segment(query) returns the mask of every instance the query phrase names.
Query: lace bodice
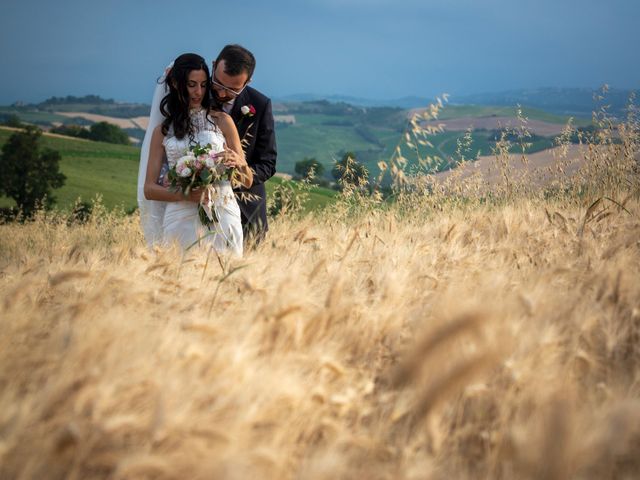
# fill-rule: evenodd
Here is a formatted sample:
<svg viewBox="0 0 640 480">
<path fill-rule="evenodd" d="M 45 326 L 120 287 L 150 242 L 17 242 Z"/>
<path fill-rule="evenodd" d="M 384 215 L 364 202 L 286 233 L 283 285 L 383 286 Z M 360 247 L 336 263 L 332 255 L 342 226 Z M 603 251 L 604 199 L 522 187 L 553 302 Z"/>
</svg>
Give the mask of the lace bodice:
<svg viewBox="0 0 640 480">
<path fill-rule="evenodd" d="M 192 141 L 187 134 L 181 140 L 174 136 L 172 126 L 169 130 L 163 142 L 165 149 L 168 162 L 176 161 L 185 154 L 191 143 L 195 141 L 203 146 L 209 144 L 218 151 L 222 151 L 225 145 L 225 140 L 222 133 L 210 116 L 207 118 L 206 111 L 202 109 L 190 113 L 190 119 L 196 133 Z"/>
</svg>

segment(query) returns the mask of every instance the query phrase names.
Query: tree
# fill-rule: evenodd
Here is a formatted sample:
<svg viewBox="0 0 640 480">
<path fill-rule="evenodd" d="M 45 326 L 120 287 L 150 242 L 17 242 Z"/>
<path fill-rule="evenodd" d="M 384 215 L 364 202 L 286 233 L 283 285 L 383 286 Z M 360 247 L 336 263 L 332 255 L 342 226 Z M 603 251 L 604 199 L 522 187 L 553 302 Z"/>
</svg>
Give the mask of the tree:
<svg viewBox="0 0 640 480">
<path fill-rule="evenodd" d="M 360 187 L 366 185 L 368 181 L 368 172 L 365 166 L 357 161 L 355 154 L 352 152 L 346 152 L 343 156 L 340 161 L 336 162 L 332 170 L 332 174 L 335 179 L 343 185 L 348 184 Z"/>
<path fill-rule="evenodd" d="M 300 177 L 305 178 L 309 178 L 312 170 L 314 179 L 317 179 L 323 176 L 325 170 L 323 165 L 314 158 L 309 158 L 305 157 L 302 161 L 296 162 L 295 167 L 295 171 Z"/>
<path fill-rule="evenodd" d="M 89 139 L 97 141 L 119 144 L 129 145 L 130 143 L 128 135 L 124 130 L 116 125 L 103 121 L 91 125 L 89 133 Z"/>
<path fill-rule="evenodd" d="M 32 215 L 38 204 L 45 202 L 45 206 L 50 206 L 55 200 L 51 194 L 51 190 L 62 186 L 66 178 L 59 170 L 60 154 L 56 151 L 49 149 L 42 150 L 39 145 L 42 131 L 35 126 L 27 126 L 24 131 L 13 134 L 7 141 L 3 147 L 0 159 L 0 193 L 14 199 L 26 216 Z"/>
<path fill-rule="evenodd" d="M 5 118 L 2 123 L 7 126 L 15 128 L 20 128 L 24 127 L 23 123 L 21 121 L 20 117 L 14 113 L 12 113 L 5 117 Z"/>
<path fill-rule="evenodd" d="M 90 131 L 84 127 L 79 125 L 70 124 L 68 125 L 61 125 L 50 129 L 50 132 L 53 133 L 80 138 L 89 139 L 90 135 Z"/>
</svg>

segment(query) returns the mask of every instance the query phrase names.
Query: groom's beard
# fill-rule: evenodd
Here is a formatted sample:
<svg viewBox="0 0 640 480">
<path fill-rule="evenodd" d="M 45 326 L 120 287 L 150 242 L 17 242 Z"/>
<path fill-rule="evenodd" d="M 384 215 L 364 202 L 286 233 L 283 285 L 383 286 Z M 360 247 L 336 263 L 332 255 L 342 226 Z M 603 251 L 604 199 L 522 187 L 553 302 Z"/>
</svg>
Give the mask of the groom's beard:
<svg viewBox="0 0 640 480">
<path fill-rule="evenodd" d="M 216 91 L 214 89 L 213 93 L 213 97 L 215 105 L 221 109 L 222 109 L 223 105 L 230 102 L 234 100 L 234 98 L 226 97 L 227 98 L 222 98 L 218 95 Z"/>
</svg>

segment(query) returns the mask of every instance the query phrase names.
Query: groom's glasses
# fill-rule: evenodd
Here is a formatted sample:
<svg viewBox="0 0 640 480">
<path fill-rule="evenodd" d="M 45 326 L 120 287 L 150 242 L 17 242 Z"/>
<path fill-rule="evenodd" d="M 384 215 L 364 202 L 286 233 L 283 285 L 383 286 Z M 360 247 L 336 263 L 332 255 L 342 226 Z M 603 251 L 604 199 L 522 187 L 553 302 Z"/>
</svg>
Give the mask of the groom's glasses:
<svg viewBox="0 0 640 480">
<path fill-rule="evenodd" d="M 220 90 L 224 90 L 228 94 L 234 98 L 240 95 L 246 86 L 247 85 L 244 86 L 238 91 L 232 89 L 223 85 L 217 81 L 216 81 L 214 77 L 213 76 L 211 82 L 213 86 L 213 87 Z"/>
</svg>

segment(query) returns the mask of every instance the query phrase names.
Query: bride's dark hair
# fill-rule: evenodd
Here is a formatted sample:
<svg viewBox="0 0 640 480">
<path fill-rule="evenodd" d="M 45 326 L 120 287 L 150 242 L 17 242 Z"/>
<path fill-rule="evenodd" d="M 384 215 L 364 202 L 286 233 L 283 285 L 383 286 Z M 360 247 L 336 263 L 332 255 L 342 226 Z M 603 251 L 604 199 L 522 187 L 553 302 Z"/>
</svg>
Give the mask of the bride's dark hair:
<svg viewBox="0 0 640 480">
<path fill-rule="evenodd" d="M 166 136 L 171 125 L 173 125 L 174 135 L 181 140 L 186 134 L 191 138 L 194 134 L 189 115 L 190 102 L 187 88 L 188 76 L 193 70 L 203 70 L 206 75 L 206 86 L 201 103 L 203 108 L 208 112 L 210 105 L 210 84 L 211 80 L 210 73 L 205 61 L 201 56 L 191 53 L 181 55 L 175 59 L 174 64 L 170 71 L 166 76 L 165 83 L 169 92 L 162 100 L 160 104 L 160 110 L 165 118 L 162 124 L 162 134 Z"/>
</svg>

